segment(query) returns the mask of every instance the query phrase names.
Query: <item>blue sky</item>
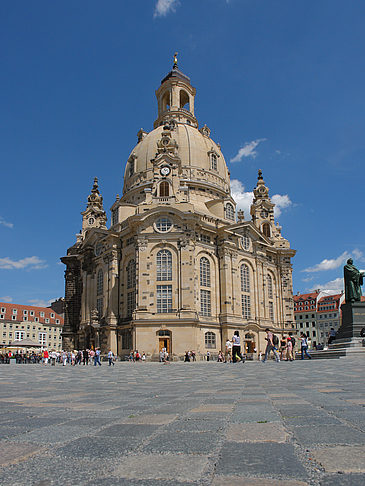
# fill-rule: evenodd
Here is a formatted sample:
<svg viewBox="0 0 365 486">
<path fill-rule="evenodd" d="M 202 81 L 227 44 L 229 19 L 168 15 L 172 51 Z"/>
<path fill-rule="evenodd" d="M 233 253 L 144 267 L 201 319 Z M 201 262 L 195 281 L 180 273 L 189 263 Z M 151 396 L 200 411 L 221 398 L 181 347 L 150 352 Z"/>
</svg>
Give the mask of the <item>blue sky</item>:
<svg viewBox="0 0 365 486">
<path fill-rule="evenodd" d="M 365 3 L 333 0 L 153 0 L 127 1 L 65 0 L 61 2 L 4 0 L 0 4 L 1 75 L 0 148 L 2 176 L 0 216 L 0 300 L 26 304 L 40 304 L 64 295 L 63 267 L 58 260 L 74 242 L 94 176 L 98 176 L 106 210 L 122 190 L 124 164 L 136 142 L 138 129 L 151 130 L 157 109 L 154 91 L 171 68 L 173 52 L 179 51 L 179 68 L 191 77 L 192 84 L 197 88 L 196 112 L 200 125 L 208 124 L 213 139 L 221 144 L 233 181 L 233 191 L 241 207 L 247 207 L 260 167 L 276 203 L 283 234 L 297 251 L 294 261 L 294 290 L 303 292 L 313 288 L 340 289 L 343 262 L 351 254 L 357 267 L 365 268 L 364 225 L 363 221 L 365 140 L 365 28 Z"/>
</svg>

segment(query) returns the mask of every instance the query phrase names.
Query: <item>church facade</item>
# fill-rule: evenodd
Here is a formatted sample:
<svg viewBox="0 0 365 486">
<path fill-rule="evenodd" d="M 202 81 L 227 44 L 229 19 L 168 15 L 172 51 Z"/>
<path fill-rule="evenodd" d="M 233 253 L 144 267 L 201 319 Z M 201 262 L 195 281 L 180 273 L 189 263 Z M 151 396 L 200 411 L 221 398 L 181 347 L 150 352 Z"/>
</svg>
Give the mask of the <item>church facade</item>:
<svg viewBox="0 0 365 486">
<path fill-rule="evenodd" d="M 249 219 L 240 210 L 236 215 L 236 204 L 231 195 L 229 172 L 220 146 L 212 140 L 208 126 L 199 127 L 194 111 L 195 90 L 188 77 L 179 70 L 176 62 L 156 92 L 158 115 L 151 132 L 140 130 L 137 135 L 138 141 L 126 163 L 122 198 L 117 195 L 111 210 L 111 225 L 106 227 L 107 218 L 96 178 L 82 216 L 82 230 L 62 261 L 65 265 L 65 321 L 63 335 L 63 348 L 101 347 L 102 352 L 112 351 L 122 357 L 136 348 L 152 359 L 157 358 L 161 348 L 165 346 L 173 359 L 180 358 L 188 350 L 194 350 L 198 356 L 219 353 L 236 330 L 240 331 L 243 352 L 251 353 L 265 351 L 265 328 L 270 327 L 278 334 L 290 331 L 294 326 L 291 259 L 295 254 L 274 220 L 274 205 L 270 200 L 268 188 L 259 172 Z"/>
</svg>

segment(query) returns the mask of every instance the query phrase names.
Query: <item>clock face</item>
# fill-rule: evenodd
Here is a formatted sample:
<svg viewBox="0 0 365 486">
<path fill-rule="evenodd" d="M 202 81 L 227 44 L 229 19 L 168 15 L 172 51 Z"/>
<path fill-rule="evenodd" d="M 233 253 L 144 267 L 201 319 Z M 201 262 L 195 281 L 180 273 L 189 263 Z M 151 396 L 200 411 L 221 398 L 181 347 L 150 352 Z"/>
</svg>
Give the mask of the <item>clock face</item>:
<svg viewBox="0 0 365 486">
<path fill-rule="evenodd" d="M 167 166 L 165 166 L 161 168 L 160 171 L 161 175 L 165 176 L 169 175 L 170 171 L 170 168 Z"/>
<path fill-rule="evenodd" d="M 263 218 L 267 218 L 268 216 L 268 211 L 264 210 L 262 210 L 261 213 L 261 217 Z"/>
</svg>

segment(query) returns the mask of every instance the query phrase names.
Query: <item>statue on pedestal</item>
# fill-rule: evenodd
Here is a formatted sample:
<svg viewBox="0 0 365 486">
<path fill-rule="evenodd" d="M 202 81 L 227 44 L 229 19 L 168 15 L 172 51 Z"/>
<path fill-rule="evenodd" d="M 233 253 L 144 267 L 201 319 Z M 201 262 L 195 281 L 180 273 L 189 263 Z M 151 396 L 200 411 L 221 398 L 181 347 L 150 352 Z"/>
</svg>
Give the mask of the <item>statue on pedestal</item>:
<svg viewBox="0 0 365 486">
<path fill-rule="evenodd" d="M 363 280 L 364 272 L 360 272 L 353 264 L 353 260 L 348 258 L 347 263 L 344 267 L 344 275 L 345 295 L 346 303 L 353 303 L 361 300 L 362 291 L 361 290 L 361 285 L 363 285 Z"/>
</svg>

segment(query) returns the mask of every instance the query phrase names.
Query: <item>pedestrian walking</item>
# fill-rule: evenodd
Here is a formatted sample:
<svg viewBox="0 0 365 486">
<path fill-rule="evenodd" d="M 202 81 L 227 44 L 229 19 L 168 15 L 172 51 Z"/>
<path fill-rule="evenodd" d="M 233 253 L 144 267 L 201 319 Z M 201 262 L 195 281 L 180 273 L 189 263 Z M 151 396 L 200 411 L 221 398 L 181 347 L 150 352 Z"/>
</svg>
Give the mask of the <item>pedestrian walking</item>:
<svg viewBox="0 0 365 486">
<path fill-rule="evenodd" d="M 265 339 L 267 342 L 264 359 L 263 358 L 262 363 L 266 362 L 271 351 L 273 351 L 273 353 L 275 357 L 276 362 L 280 362 L 280 358 L 276 347 L 278 344 L 278 340 L 277 336 L 274 335 L 269 328 L 266 328 L 265 331 L 267 335 Z"/>
<path fill-rule="evenodd" d="M 310 359 L 311 359 L 311 355 L 308 352 L 308 343 L 307 336 L 303 333 L 301 333 L 301 357 L 302 361 L 304 358 L 304 354 Z"/>
<path fill-rule="evenodd" d="M 94 366 L 97 366 L 97 363 L 100 367 L 101 366 L 100 353 L 101 355 L 100 350 L 100 348 L 96 348 L 95 352 L 94 361 Z"/>
<path fill-rule="evenodd" d="M 236 363 L 237 361 L 241 361 L 240 354 L 241 356 L 241 351 L 240 340 L 239 331 L 235 331 L 233 336 L 232 339 L 232 353 L 233 363 Z"/>
<path fill-rule="evenodd" d="M 113 350 L 109 350 L 108 355 L 109 366 L 114 366 L 114 355 L 112 351 Z"/>
</svg>

